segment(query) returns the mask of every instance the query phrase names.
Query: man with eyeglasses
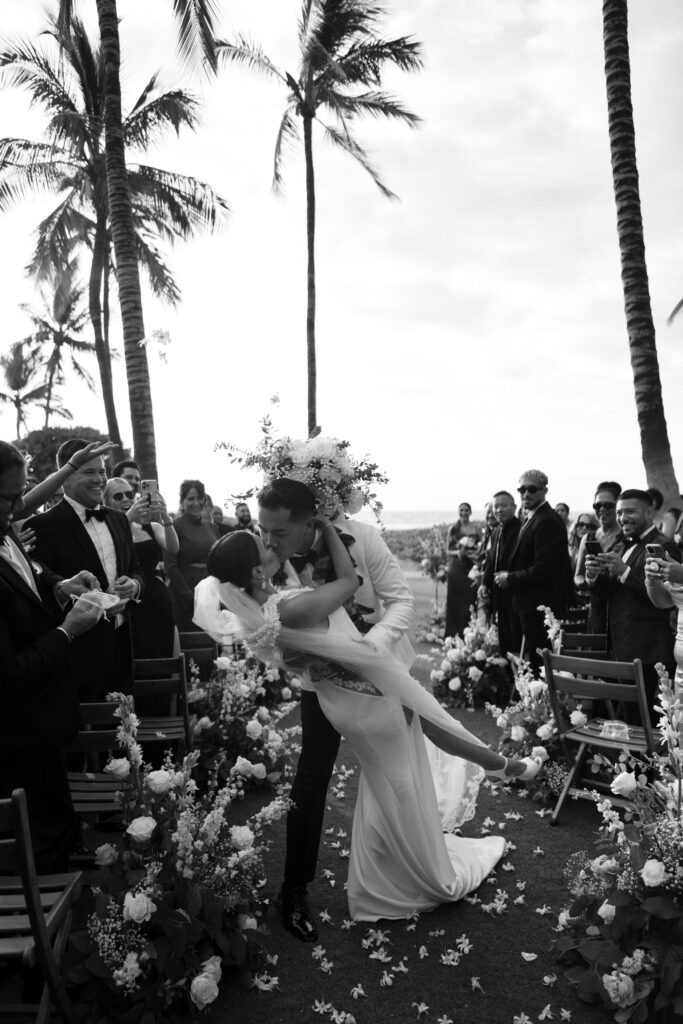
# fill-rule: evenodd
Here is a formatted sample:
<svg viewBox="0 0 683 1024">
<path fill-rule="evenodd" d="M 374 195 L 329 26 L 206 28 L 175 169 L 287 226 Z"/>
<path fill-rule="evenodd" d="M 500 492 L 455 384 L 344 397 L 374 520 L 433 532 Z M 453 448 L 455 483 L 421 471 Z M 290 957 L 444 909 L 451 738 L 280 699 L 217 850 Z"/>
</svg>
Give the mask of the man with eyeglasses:
<svg viewBox="0 0 683 1024">
<path fill-rule="evenodd" d="M 541 668 L 541 659 L 538 651 L 548 647 L 549 642 L 544 624 L 544 613 L 537 610 L 541 605 L 550 607 L 555 615 L 561 615 L 574 591 L 566 528 L 561 518 L 547 502 L 548 479 L 545 473 L 534 469 L 521 474 L 518 490 L 526 517 L 511 555 L 508 570 L 497 572 L 494 577 L 494 586 L 512 593 L 512 609 L 519 619 L 524 639 L 524 652 L 534 674 L 538 676 Z"/>
</svg>

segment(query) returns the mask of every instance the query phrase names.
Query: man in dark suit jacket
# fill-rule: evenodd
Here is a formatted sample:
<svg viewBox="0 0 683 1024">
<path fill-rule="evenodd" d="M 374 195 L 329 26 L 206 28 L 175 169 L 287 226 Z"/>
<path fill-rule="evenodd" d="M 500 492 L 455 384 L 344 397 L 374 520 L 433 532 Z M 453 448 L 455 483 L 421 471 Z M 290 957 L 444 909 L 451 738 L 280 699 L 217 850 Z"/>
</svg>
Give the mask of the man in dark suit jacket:
<svg viewBox="0 0 683 1024">
<path fill-rule="evenodd" d="M 549 642 L 544 625 L 544 614 L 537 609 L 542 605 L 550 607 L 557 616 L 563 612 L 573 591 L 573 583 L 566 528 L 563 521 L 547 502 L 548 477 L 539 470 L 529 470 L 521 476 L 518 489 L 526 516 L 510 558 L 509 570 L 497 572 L 494 578 L 495 586 L 512 593 L 512 606 L 520 621 L 525 643 L 525 654 L 535 675 L 539 674 L 542 662 L 537 650 L 547 647 Z"/>
<path fill-rule="evenodd" d="M 632 661 L 638 657 L 642 662 L 650 707 L 654 706 L 658 683 L 655 663 L 662 662 L 674 674 L 674 640 L 670 610 L 655 607 L 648 598 L 645 583 L 646 544 L 659 544 L 676 561 L 681 562 L 681 552 L 677 545 L 658 532 L 652 521 L 653 506 L 646 490 L 630 489 L 622 492 L 617 503 L 617 519 L 626 547 L 622 552 L 610 551 L 586 559 L 586 578 L 591 590 L 605 599 L 607 608 L 608 644 L 610 654 L 618 661 Z"/>
<path fill-rule="evenodd" d="M 497 573 L 509 570 L 511 555 L 516 546 L 522 525 L 516 514 L 515 498 L 508 492 L 500 491 L 493 496 L 492 503 L 493 514 L 498 524 L 492 532 L 490 544 L 487 552 L 480 592 L 480 596 L 489 603 L 491 614 L 497 625 L 501 655 L 506 656 L 508 652 L 519 653 L 522 639 L 521 623 L 512 606 L 513 599 L 511 589 L 496 587 L 494 581 Z"/>
<path fill-rule="evenodd" d="M 77 692 L 69 671 L 70 654 L 82 641 L 75 640 L 97 623 L 98 611 L 94 606 L 72 607 L 65 618 L 62 606 L 70 599 L 97 587 L 97 579 L 86 570 L 66 580 L 29 558 L 11 531 L 12 516 L 26 484 L 26 470 L 23 457 L 15 447 L 0 441 L 0 798 L 8 798 L 16 787 L 26 790 L 29 820 L 37 869 L 41 873 L 55 873 L 67 870 L 68 855 L 77 837 L 77 825 L 69 793 L 64 748 L 74 737 L 80 725 Z"/>
<path fill-rule="evenodd" d="M 124 512 L 100 508 L 106 477 L 103 459 L 99 456 L 78 467 L 63 483 L 64 497 L 59 504 L 32 519 L 30 524 L 35 534 L 35 556 L 64 577 L 85 568 L 95 575 L 102 590 L 116 595 L 120 600 L 79 645 L 78 656 L 72 659 L 72 668 L 81 701 L 102 701 L 109 691 L 124 689 L 131 682 L 132 662 L 131 636 L 126 611 L 128 601 L 139 599 L 143 588 L 142 574 L 135 555 L 130 525 Z M 65 465 L 74 453 L 86 445 L 85 441 L 70 439 L 60 447 L 57 457 L 58 467 Z"/>
</svg>

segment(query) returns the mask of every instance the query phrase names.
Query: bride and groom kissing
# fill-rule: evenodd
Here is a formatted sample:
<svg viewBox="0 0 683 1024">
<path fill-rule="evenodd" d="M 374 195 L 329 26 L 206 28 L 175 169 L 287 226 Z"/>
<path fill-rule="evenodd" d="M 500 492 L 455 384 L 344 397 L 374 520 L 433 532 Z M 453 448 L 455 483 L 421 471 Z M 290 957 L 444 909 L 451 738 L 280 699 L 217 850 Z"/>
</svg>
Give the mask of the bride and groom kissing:
<svg viewBox="0 0 683 1024">
<path fill-rule="evenodd" d="M 239 635 L 258 657 L 297 671 L 302 678 L 301 711 L 301 752 L 290 795 L 281 908 L 284 927 L 304 943 L 318 940 L 308 901 L 308 886 L 315 878 L 328 786 L 343 735 L 362 766 L 353 823 L 347 892 L 350 915 L 355 920 L 398 919 L 460 899 L 479 886 L 506 851 L 503 837 L 462 838 L 452 831 L 473 816 L 477 790 L 485 774 L 502 779 L 532 777 L 539 769 L 532 760 L 511 761 L 494 752 L 449 715 L 408 672 L 415 655 L 406 635 L 415 617 L 416 603 L 397 562 L 375 527 L 343 517 L 341 507 L 324 506 L 333 519 L 318 511 L 316 495 L 301 481 L 277 477 L 258 494 L 260 537 L 237 531 L 218 540 L 208 555 L 209 578 L 196 587 L 195 622 L 220 642 Z M 352 598 L 357 616 L 360 631 L 344 609 Z M 270 582 L 284 571 L 286 587 L 277 591 Z"/>
</svg>

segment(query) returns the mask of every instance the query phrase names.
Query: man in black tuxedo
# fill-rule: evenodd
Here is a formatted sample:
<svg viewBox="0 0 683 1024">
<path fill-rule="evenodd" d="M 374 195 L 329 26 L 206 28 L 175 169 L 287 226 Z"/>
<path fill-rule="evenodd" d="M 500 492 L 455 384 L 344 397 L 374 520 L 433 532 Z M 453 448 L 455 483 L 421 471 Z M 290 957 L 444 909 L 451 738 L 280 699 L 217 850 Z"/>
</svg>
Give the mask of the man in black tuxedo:
<svg viewBox="0 0 683 1024">
<path fill-rule="evenodd" d="M 519 618 L 525 642 L 525 654 L 535 675 L 540 674 L 541 662 L 538 650 L 547 647 L 549 642 L 544 625 L 544 614 L 537 609 L 542 605 L 550 607 L 556 616 L 564 612 L 573 590 L 573 579 L 569 555 L 566 528 L 563 521 L 547 502 L 548 477 L 540 470 L 529 470 L 521 476 L 518 490 L 526 516 L 510 558 L 509 569 L 497 572 L 494 577 L 495 586 L 512 593 L 512 608 Z"/>
<path fill-rule="evenodd" d="M 102 701 L 108 692 L 123 689 L 131 683 L 132 663 L 131 636 L 126 611 L 127 602 L 139 599 L 143 588 L 143 579 L 135 554 L 130 525 L 125 513 L 100 507 L 107 474 L 102 457 L 97 456 L 76 469 L 63 483 L 64 497 L 59 504 L 32 519 L 31 526 L 35 534 L 35 556 L 65 577 L 84 567 L 94 574 L 102 590 L 116 595 L 119 600 L 80 644 L 77 654 L 72 660 L 72 669 L 81 701 Z M 56 458 L 59 467 L 68 463 L 75 452 L 86 446 L 86 441 L 71 439 L 60 447 Z"/>
<path fill-rule="evenodd" d="M 63 607 L 71 598 L 99 587 L 93 574 L 85 570 L 66 580 L 29 558 L 11 529 L 12 517 L 26 486 L 26 467 L 21 453 L 11 445 L 0 441 L 0 798 L 8 798 L 16 787 L 26 791 L 30 827 L 37 871 L 47 874 L 67 871 L 69 853 L 77 838 L 77 822 L 70 799 L 64 748 L 76 735 L 80 723 L 77 692 L 69 668 L 70 657 L 82 641 L 78 639 L 95 625 L 98 615 L 97 607 L 74 605 L 65 617 Z"/>
<path fill-rule="evenodd" d="M 658 685 L 655 663 L 661 662 L 674 674 L 674 640 L 670 610 L 655 607 L 648 598 L 645 583 L 646 544 L 659 544 L 676 562 L 681 562 L 681 549 L 657 530 L 653 523 L 654 506 L 647 491 L 630 489 L 622 492 L 617 502 L 616 520 L 622 532 L 625 548 L 622 552 L 612 551 L 586 557 L 586 579 L 591 590 L 606 601 L 609 652 L 618 661 L 632 661 L 637 657 L 642 661 L 649 706 L 654 706 Z"/>
<path fill-rule="evenodd" d="M 489 604 L 491 615 L 497 625 L 501 655 L 506 656 L 508 652 L 519 654 L 522 638 L 521 622 L 513 609 L 512 590 L 495 586 L 494 581 L 497 574 L 509 570 L 512 553 L 516 546 L 522 524 L 516 515 L 516 505 L 514 497 L 507 491 L 499 491 L 492 498 L 492 509 L 497 525 L 493 530 L 486 558 L 480 593 L 481 598 Z"/>
</svg>

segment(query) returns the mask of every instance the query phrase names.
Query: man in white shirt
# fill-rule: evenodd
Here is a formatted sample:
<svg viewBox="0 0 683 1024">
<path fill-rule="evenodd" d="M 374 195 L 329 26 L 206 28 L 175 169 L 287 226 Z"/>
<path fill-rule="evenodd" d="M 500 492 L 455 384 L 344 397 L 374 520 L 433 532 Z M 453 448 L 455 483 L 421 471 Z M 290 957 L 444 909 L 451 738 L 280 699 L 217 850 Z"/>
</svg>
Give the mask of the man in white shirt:
<svg viewBox="0 0 683 1024">
<path fill-rule="evenodd" d="M 282 894 L 283 924 L 294 936 L 305 942 L 313 942 L 318 938 L 307 901 L 307 887 L 315 875 L 328 787 L 341 737 L 324 716 L 313 688 L 303 683 L 301 701 L 302 749 L 290 796 L 295 805 L 288 815 L 286 856 Z M 415 618 L 416 603 L 400 568 L 377 530 L 369 525 L 339 518 L 338 528 L 362 579 L 349 613 L 367 641 L 381 652 L 389 652 L 412 665 L 414 653 L 406 635 Z M 260 531 L 265 543 L 275 551 L 292 580 L 309 585 L 325 582 L 332 567 L 316 524 L 316 504 L 314 494 L 301 482 L 279 478 L 266 486 L 258 495 Z"/>
</svg>

